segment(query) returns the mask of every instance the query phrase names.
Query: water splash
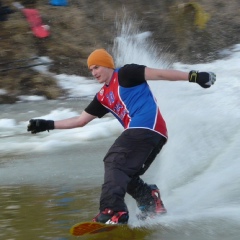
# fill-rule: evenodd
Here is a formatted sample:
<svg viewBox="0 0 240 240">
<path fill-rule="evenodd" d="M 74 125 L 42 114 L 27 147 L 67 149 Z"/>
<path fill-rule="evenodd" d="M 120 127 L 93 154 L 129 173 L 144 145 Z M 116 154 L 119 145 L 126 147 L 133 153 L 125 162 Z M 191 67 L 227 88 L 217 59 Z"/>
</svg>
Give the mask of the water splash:
<svg viewBox="0 0 240 240">
<path fill-rule="evenodd" d="M 240 115 L 239 106 L 240 102 L 239 91 L 239 71 L 240 53 L 238 45 L 227 52 L 228 56 L 224 59 L 218 60 L 210 63 L 190 65 L 175 63 L 172 67 L 180 70 L 189 71 L 193 69 L 201 71 L 214 71 L 217 75 L 217 83 L 209 89 L 203 89 L 196 84 L 185 82 L 171 82 L 155 81 L 148 82 L 157 98 L 169 130 L 169 141 L 156 161 L 146 175 L 145 179 L 152 182 L 154 178 L 161 190 L 164 202 L 169 211 L 167 216 L 159 219 L 158 223 L 168 226 L 189 225 L 201 226 L 211 229 L 206 223 L 207 218 L 210 225 L 213 221 L 212 231 L 220 231 L 221 218 L 240 223 L 240 192 L 239 188 L 240 182 L 239 163 L 240 129 Z M 118 66 L 128 63 L 136 63 L 146 65 L 150 67 L 166 68 L 170 66 L 168 59 L 158 51 L 152 41 L 150 32 L 139 32 L 137 24 L 126 19 L 117 25 L 119 33 L 114 42 L 113 52 Z M 135 211 L 133 205 L 130 210 Z M 227 69 L 231 69 L 230 73 Z"/>
<path fill-rule="evenodd" d="M 152 38 L 152 32 L 148 31 L 143 32 L 139 30 L 139 22 L 134 18 L 130 18 L 125 15 L 121 20 L 117 20 L 116 22 L 117 36 L 114 40 L 113 49 L 112 51 L 114 56 L 116 66 L 119 67 L 123 66 L 124 64 L 133 63 L 145 65 L 149 67 L 154 67 L 165 68 L 169 67 L 171 61 L 170 60 L 165 53 L 154 44 Z"/>
</svg>

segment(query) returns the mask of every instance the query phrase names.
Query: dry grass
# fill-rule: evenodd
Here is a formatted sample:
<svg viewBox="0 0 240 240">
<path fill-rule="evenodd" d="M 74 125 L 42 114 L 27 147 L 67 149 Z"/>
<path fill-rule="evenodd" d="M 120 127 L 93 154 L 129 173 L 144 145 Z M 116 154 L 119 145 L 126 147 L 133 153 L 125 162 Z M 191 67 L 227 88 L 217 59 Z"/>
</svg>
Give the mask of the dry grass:
<svg viewBox="0 0 240 240">
<path fill-rule="evenodd" d="M 7 22 L 0 22 L 0 69 L 6 68 L 1 63 L 38 56 L 48 56 L 54 61 L 51 67 L 51 72 L 84 75 L 89 75 L 86 65 L 86 59 L 89 53 L 97 47 L 106 48 L 111 47 L 116 33 L 115 24 L 116 14 L 120 20 L 123 14 L 139 18 L 142 30 L 148 30 L 153 32 L 153 40 L 161 50 L 165 45 L 178 61 L 193 62 L 202 62 L 214 59 L 217 55 L 217 51 L 232 44 L 240 42 L 240 11 L 238 0 L 221 0 L 217 1 L 211 0 L 197 0 L 192 2 L 197 2 L 210 17 L 203 29 L 199 29 L 194 23 L 196 13 L 194 9 L 188 9 L 187 13 L 182 14 L 181 10 L 178 6 L 184 3 L 191 3 L 191 1 L 181 0 L 164 1 L 154 0 L 150 2 L 145 0 L 132 1 L 122 0 L 96 0 L 92 1 L 86 0 L 69 0 L 70 5 L 66 7 L 58 7 L 50 6 L 48 0 L 19 0 L 22 4 L 29 8 L 37 8 L 40 12 L 44 22 L 50 26 L 51 36 L 45 39 L 38 39 L 33 36 L 28 24 L 20 11 L 10 14 Z M 41 74 L 27 68 L 25 69 L 0 72 L 0 88 L 8 91 L 7 96 L 0 96 L 0 103 L 7 102 L 14 102 L 19 94 L 28 94 L 44 95 L 51 100 L 63 94 L 51 76 Z M 4 3 L 13 9 L 12 4 L 15 0 L 5 0 Z M 12 66 L 17 66 L 15 62 Z"/>
</svg>

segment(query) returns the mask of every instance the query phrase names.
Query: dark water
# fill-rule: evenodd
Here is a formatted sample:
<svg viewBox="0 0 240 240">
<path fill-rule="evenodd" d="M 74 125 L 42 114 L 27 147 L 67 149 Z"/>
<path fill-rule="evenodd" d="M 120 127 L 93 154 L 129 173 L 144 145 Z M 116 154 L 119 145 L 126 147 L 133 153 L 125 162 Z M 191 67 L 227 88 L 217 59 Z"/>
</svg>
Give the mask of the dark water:
<svg viewBox="0 0 240 240">
<path fill-rule="evenodd" d="M 19 186 L 0 186 L 0 199 L 1 203 L 0 208 L 0 239 L 16 239 L 20 240 L 33 239 L 52 239 L 56 240 L 71 239 L 75 239 L 69 235 L 69 228 L 76 222 L 90 220 L 97 211 L 93 209 L 97 206 L 99 191 L 100 190 L 96 188 L 86 189 L 64 189 L 46 186 L 23 185 Z"/>
<path fill-rule="evenodd" d="M 91 220 L 98 212 L 98 205 L 100 190 L 103 179 L 103 165 L 102 160 L 107 150 L 115 138 L 114 136 L 87 141 L 42 151 L 30 151 L 33 139 L 44 145 L 42 134 L 37 138 L 26 132 L 26 126 L 16 125 L 17 129 L 6 130 L 1 136 L 0 143 L 6 150 L 14 146 L 13 151 L 0 153 L 0 240 L 56 240 L 87 239 L 70 236 L 69 230 L 72 225 L 78 222 Z M 151 222 L 147 225 L 148 231 L 131 239 L 162 240 L 238 240 L 240 235 L 239 198 L 238 178 L 233 177 L 237 172 L 237 167 L 217 178 L 212 174 L 206 185 L 201 184 L 197 189 L 193 186 L 189 188 L 189 182 L 184 183 L 181 189 L 175 192 L 168 188 L 169 193 L 164 200 L 168 210 L 168 214 L 155 222 Z M 0 106 L 1 118 L 14 119 L 19 122 L 26 121 L 31 118 L 43 115 L 58 107 L 69 107 L 79 112 L 87 104 L 81 101 L 62 102 L 54 101 L 49 102 L 27 103 Z M 130 217 L 131 223 L 135 224 L 136 203 L 127 197 L 127 202 L 130 208 Z M 208 191 L 199 198 L 194 199 L 195 195 L 208 189 L 208 184 L 223 183 Z M 26 143 L 27 147 L 24 152 L 18 151 L 18 143 Z M 153 178 L 154 167 L 152 167 L 147 174 L 146 178 Z M 114 239 L 109 236 L 101 239 Z M 171 170 L 168 174 L 175 175 Z M 231 184 L 225 184 L 228 179 Z M 185 196 L 183 201 L 180 194 Z M 115 239 L 128 239 L 119 237 Z M 51 132 L 47 134 L 51 137 Z"/>
<path fill-rule="evenodd" d="M 70 235 L 69 230 L 72 225 L 78 222 L 90 220 L 96 213 L 98 203 L 99 187 L 92 187 L 88 188 L 86 185 L 72 188 L 71 187 L 51 186 L 22 185 L 8 186 L 0 186 L 0 239 L 5 240 L 30 240 L 34 239 L 55 240 L 89 239 L 85 237 L 78 238 Z M 238 223 L 230 222 L 226 219 L 219 220 L 210 218 L 203 221 L 194 222 L 189 219 L 182 224 L 164 225 L 159 224 L 151 227 L 144 231 L 131 237 L 131 239 L 168 240 L 196 240 L 205 239 L 214 240 L 218 239 L 225 240 L 229 239 L 233 240 L 237 240 L 239 236 Z M 112 238 L 111 234 L 109 236 L 90 238 L 93 239 L 129 239 L 122 236 Z"/>
<path fill-rule="evenodd" d="M 0 240 L 21 240 L 44 239 L 54 240 L 77 239 L 69 234 L 69 230 L 72 225 L 80 221 L 90 221 L 98 212 L 99 192 L 103 175 L 102 162 L 102 158 L 105 150 L 111 140 L 106 143 L 94 141 L 72 146 L 65 148 L 57 148 L 52 151 L 26 152 L 23 153 L 15 151 L 0 154 Z M 75 111 L 81 111 L 86 102 L 77 100 L 71 100 L 69 101 L 54 101 L 44 102 L 22 103 L 11 105 L 0 105 L 2 119 L 16 119 L 16 121 L 28 121 L 30 118 L 46 114 L 55 109 L 61 107 L 68 107 Z M 26 126 L 18 134 L 17 130 L 12 130 L 6 134 L 2 132 L 1 139 L 6 148 L 19 142 L 26 142 L 31 150 L 31 139 L 32 135 L 26 132 Z"/>
</svg>

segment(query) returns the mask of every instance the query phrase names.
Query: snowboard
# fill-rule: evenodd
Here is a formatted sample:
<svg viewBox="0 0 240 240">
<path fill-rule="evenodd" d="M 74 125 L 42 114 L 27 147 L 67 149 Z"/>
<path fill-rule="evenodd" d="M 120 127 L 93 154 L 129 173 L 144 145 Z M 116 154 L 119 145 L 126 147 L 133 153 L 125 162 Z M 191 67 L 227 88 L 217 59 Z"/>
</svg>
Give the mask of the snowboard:
<svg viewBox="0 0 240 240">
<path fill-rule="evenodd" d="M 139 239 L 145 236 L 149 233 L 150 230 L 145 228 L 131 227 L 127 224 L 107 224 L 96 222 L 81 222 L 72 226 L 70 230 L 71 235 L 76 236 L 84 236 L 88 237 L 92 239 L 105 239 L 106 235 L 109 239 Z"/>
<path fill-rule="evenodd" d="M 43 24 L 41 16 L 38 10 L 34 9 L 26 8 L 24 6 L 17 2 L 16 1 L 13 5 L 22 11 L 23 14 L 26 18 L 35 37 L 36 36 L 38 38 L 45 38 L 49 36 L 50 35 L 49 26 Z"/>
</svg>

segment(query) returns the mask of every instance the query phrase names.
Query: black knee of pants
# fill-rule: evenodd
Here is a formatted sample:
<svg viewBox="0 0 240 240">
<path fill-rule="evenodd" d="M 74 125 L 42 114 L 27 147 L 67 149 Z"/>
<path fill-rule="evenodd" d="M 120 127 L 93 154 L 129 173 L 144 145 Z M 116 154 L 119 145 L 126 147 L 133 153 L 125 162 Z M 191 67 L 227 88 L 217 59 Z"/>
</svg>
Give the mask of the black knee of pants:
<svg viewBox="0 0 240 240">
<path fill-rule="evenodd" d="M 144 174 L 150 166 L 155 159 L 156 157 L 159 153 L 166 142 L 166 139 L 163 137 L 162 136 L 156 146 L 152 149 L 151 153 L 150 153 L 141 169 L 137 172 L 136 176 L 139 176 Z"/>
</svg>

